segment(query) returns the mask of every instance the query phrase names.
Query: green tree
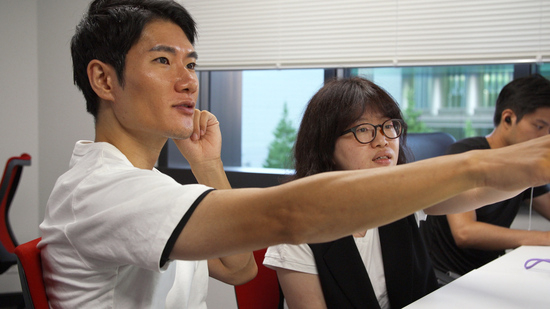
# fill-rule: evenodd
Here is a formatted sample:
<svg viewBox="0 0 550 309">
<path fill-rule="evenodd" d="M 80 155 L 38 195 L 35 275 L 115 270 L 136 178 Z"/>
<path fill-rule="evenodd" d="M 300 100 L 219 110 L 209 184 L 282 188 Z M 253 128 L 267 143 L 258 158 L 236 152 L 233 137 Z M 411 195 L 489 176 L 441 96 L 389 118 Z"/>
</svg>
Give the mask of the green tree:
<svg viewBox="0 0 550 309">
<path fill-rule="evenodd" d="M 415 103 L 413 93 L 413 89 L 409 87 L 406 91 L 407 91 L 407 98 L 408 104 L 407 108 L 403 112 L 403 116 L 408 128 L 408 133 L 418 133 L 429 132 L 431 131 L 424 122 L 418 119 L 422 113 L 421 111 L 415 110 Z"/>
<path fill-rule="evenodd" d="M 292 148 L 296 139 L 296 129 L 293 127 L 291 122 L 288 118 L 288 113 L 287 104 L 285 101 L 283 112 L 283 117 L 279 122 L 274 132 L 273 132 L 275 139 L 270 143 L 268 156 L 263 165 L 266 168 L 293 168 L 292 159 Z"/>
<path fill-rule="evenodd" d="M 471 119 L 467 119 L 465 123 L 464 132 L 465 137 L 471 137 L 476 136 L 478 135 L 476 131 L 473 127 Z"/>
</svg>

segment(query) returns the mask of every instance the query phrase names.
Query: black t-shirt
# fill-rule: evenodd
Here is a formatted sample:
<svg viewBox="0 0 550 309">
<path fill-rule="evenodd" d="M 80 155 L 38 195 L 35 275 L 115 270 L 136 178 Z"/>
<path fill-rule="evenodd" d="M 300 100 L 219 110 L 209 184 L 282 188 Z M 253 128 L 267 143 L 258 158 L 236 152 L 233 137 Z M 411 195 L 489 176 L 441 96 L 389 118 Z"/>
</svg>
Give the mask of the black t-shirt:
<svg viewBox="0 0 550 309">
<path fill-rule="evenodd" d="M 495 251 L 491 251 L 471 249 L 461 249 L 456 245 L 448 224 L 447 218 L 444 214 L 443 216 L 428 216 L 427 220 L 421 224 L 421 233 L 425 240 L 435 268 L 444 272 L 450 271 L 462 275 L 474 269 L 478 268 L 504 254 L 503 250 Z M 526 190 L 513 198 L 500 202 L 484 206 L 476 210 L 477 221 L 509 228 L 516 216 L 523 201 L 529 199 L 531 195 L 531 189 Z M 450 146 L 447 152 L 449 154 L 454 154 L 476 149 L 491 149 L 485 137 L 474 137 L 459 141 Z M 533 197 L 539 196 L 549 191 L 548 186 L 534 187 Z"/>
</svg>

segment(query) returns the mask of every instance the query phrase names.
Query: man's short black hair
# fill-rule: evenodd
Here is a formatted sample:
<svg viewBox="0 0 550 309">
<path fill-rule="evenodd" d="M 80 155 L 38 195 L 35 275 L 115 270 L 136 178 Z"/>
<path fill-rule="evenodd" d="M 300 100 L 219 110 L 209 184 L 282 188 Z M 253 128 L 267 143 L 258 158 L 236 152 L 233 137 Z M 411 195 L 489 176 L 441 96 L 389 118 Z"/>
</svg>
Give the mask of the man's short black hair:
<svg viewBox="0 0 550 309">
<path fill-rule="evenodd" d="M 99 98 L 90 85 L 87 73 L 87 66 L 94 58 L 114 67 L 120 85 L 124 86 L 124 73 L 126 56 L 131 47 L 138 41 L 146 24 L 157 19 L 172 21 L 182 29 L 190 43 L 194 45 L 196 34 L 196 24 L 186 9 L 176 2 L 171 0 L 94 0 L 90 5 L 87 13 L 81 20 L 71 41 L 71 51 L 73 63 L 73 74 L 74 82 L 83 93 L 86 100 L 87 111 L 97 118 Z"/>
<path fill-rule="evenodd" d="M 546 107 L 550 107 L 550 81 L 539 74 L 533 74 L 533 75 L 516 79 L 507 84 L 500 92 L 496 102 L 496 107 L 494 117 L 494 123 L 495 127 L 499 125 L 501 121 L 502 112 L 506 109 L 511 109 L 515 114 L 518 123 L 525 115 L 535 112 L 539 108 Z"/>
</svg>

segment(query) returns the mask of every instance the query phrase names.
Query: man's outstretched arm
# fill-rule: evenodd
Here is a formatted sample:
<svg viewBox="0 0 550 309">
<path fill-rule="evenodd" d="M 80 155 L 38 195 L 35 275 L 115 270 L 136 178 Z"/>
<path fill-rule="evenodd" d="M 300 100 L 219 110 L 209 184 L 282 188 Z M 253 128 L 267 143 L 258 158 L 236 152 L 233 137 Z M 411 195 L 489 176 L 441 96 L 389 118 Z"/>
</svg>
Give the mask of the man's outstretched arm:
<svg viewBox="0 0 550 309">
<path fill-rule="evenodd" d="M 528 187 L 550 183 L 550 136 L 507 147 L 488 150 L 476 150 L 461 154 L 440 157 L 382 169 L 323 173 L 278 186 L 262 189 L 248 189 L 218 190 L 208 194 L 197 208 L 180 235 L 171 256 L 178 259 L 206 259 L 249 251 L 281 243 L 306 243 L 329 241 L 360 231 L 389 223 L 421 209 L 427 208 L 461 193 L 476 188 L 490 188 L 501 191 L 516 191 Z"/>
</svg>

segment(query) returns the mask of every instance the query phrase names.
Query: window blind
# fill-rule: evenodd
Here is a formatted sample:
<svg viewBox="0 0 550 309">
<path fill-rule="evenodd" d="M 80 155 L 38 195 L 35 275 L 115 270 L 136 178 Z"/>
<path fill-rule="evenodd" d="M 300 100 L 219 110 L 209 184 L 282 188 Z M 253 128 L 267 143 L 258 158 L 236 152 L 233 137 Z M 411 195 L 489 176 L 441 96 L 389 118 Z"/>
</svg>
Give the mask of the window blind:
<svg viewBox="0 0 550 309">
<path fill-rule="evenodd" d="M 178 0 L 186 7 L 197 22 L 199 34 L 196 49 L 199 54 L 198 69 L 207 70 L 300 68 L 365 67 L 425 65 L 544 62 L 550 58 L 550 1 L 542 0 L 342 0 Z"/>
</svg>

